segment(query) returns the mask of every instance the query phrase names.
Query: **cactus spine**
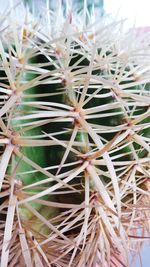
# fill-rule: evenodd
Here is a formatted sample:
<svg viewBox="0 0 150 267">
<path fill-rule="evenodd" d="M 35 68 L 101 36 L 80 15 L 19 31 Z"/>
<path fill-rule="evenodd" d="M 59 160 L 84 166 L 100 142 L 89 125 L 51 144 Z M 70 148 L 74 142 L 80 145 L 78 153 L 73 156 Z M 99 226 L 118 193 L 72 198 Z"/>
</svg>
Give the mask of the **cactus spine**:
<svg viewBox="0 0 150 267">
<path fill-rule="evenodd" d="M 16 8 L 10 10 L 11 25 L 3 30 L 1 34 L 0 51 L 1 58 L 0 67 L 0 81 L 1 103 L 0 115 L 1 139 L 0 185 L 1 191 L 1 266 L 36 266 L 76 266 L 80 267 L 113 266 L 131 266 L 128 258 L 130 253 L 139 246 L 142 237 L 146 237 L 149 232 L 149 207 L 150 117 L 150 109 L 149 86 L 150 78 L 149 55 L 150 51 L 148 34 L 139 38 L 134 31 L 120 34 L 120 24 L 115 22 L 105 24 L 105 20 L 101 19 L 99 23 L 93 23 L 94 14 L 93 9 L 90 15 L 85 7 L 83 17 L 70 11 L 64 17 L 62 5 L 55 11 L 48 12 L 47 19 L 48 27 L 36 22 L 26 16 L 23 22 L 16 22 L 15 17 Z"/>
</svg>

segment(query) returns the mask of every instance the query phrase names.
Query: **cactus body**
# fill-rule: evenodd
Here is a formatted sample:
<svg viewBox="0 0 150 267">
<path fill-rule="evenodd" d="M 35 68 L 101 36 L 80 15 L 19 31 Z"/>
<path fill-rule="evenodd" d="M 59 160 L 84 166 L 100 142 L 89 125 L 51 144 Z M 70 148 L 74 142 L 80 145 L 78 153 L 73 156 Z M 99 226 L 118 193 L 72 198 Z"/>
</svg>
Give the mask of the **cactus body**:
<svg viewBox="0 0 150 267">
<path fill-rule="evenodd" d="M 49 27 L 34 21 L 27 21 L 26 16 L 23 23 L 15 21 L 12 15 L 13 23 L 2 32 L 2 40 L 0 44 L 1 61 L 0 66 L 0 81 L 1 103 L 0 115 L 1 139 L 1 156 L 0 173 L 2 224 L 1 233 L 2 240 L 1 253 L 1 266 L 5 267 L 10 266 L 52 266 L 56 267 L 71 266 L 83 267 L 110 266 L 130 266 L 129 255 L 141 245 L 141 237 L 147 237 L 149 232 L 149 207 L 150 117 L 149 83 L 150 79 L 149 56 L 149 39 L 147 34 L 143 37 L 138 37 L 134 31 L 120 34 L 120 25 L 115 22 L 106 25 L 102 18 L 99 23 L 93 23 L 93 9 L 90 14 L 84 7 L 83 17 L 68 11 L 67 16 L 63 15 L 63 9 L 60 4 L 59 9 L 47 13 L 47 22 Z M 9 12 L 15 15 L 15 8 Z"/>
</svg>

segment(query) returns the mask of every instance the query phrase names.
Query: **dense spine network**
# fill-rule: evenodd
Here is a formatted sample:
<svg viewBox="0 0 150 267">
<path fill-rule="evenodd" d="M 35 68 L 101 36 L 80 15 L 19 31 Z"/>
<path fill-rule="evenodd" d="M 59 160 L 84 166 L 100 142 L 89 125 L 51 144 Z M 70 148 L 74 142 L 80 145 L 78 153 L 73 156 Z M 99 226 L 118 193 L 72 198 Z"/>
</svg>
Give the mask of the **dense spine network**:
<svg viewBox="0 0 150 267">
<path fill-rule="evenodd" d="M 71 267 L 126 266 L 131 266 L 128 258 L 130 253 L 134 257 L 141 245 L 141 240 L 149 236 L 149 189 L 150 167 L 150 96 L 149 84 L 150 80 L 150 66 L 149 62 L 150 48 L 150 39 L 148 33 L 138 35 L 135 29 L 122 33 L 122 22 L 109 22 L 104 18 L 95 23 L 94 8 L 89 13 L 86 7 L 86 0 L 82 13 L 73 12 L 67 1 L 66 16 L 60 1 L 59 8 L 50 10 L 47 0 L 47 6 L 43 8 L 46 19 L 38 19 L 20 4 L 8 11 L 7 18 L 3 17 L 1 25 L 0 58 L 0 141 L 1 146 L 0 155 L 0 209 L 1 263 L 2 267 L 29 266 L 42 267 L 46 266 L 63 267 L 67 266 Z M 18 19 L 19 9 L 22 17 Z"/>
</svg>

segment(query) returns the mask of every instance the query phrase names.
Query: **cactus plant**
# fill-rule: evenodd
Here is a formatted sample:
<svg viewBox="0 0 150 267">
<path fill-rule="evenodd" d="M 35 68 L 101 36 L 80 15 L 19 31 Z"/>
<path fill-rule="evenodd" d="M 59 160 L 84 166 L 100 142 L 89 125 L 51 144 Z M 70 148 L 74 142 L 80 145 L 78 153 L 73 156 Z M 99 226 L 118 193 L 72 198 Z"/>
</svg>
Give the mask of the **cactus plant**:
<svg viewBox="0 0 150 267">
<path fill-rule="evenodd" d="M 150 109 L 149 88 L 150 76 L 149 55 L 150 51 L 148 34 L 137 36 L 137 31 L 121 32 L 122 22 L 108 22 L 104 17 L 95 22 L 94 9 L 88 12 L 85 1 L 83 13 L 73 13 L 68 1 L 66 15 L 60 1 L 58 9 L 50 10 L 48 4 L 43 11 L 46 16 L 38 20 L 21 4 L 10 8 L 6 17 L 2 18 L 0 49 L 0 90 L 1 94 L 0 125 L 1 129 L 0 196 L 1 200 L 0 209 L 1 263 L 2 267 L 28 266 L 42 267 L 47 266 L 60 267 L 69 266 L 86 267 L 111 266 L 131 266 L 128 258 L 133 258 L 138 252 L 143 240 L 149 237 L 149 221 L 150 133 Z M 17 12 L 22 12 L 22 19 L 17 17 Z"/>
</svg>

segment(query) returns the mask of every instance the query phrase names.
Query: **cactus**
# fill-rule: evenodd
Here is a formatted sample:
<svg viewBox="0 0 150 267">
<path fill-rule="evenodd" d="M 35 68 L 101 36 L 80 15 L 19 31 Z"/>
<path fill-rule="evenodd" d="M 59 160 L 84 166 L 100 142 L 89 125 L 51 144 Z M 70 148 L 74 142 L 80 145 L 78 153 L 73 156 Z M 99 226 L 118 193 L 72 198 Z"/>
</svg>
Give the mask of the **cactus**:
<svg viewBox="0 0 150 267">
<path fill-rule="evenodd" d="M 58 9 L 49 10 L 49 5 L 44 11 L 46 18 L 38 19 L 20 4 L 10 8 L 7 18 L 2 18 L 2 24 L 0 47 L 0 90 L 1 94 L 0 125 L 1 131 L 0 194 L 1 226 L 0 230 L 1 242 L 1 267 L 28 266 L 43 267 L 47 266 L 58 267 L 65 267 L 131 266 L 130 258 L 134 258 L 138 253 L 144 239 L 149 238 L 149 224 L 150 130 L 150 109 L 149 88 L 150 76 L 149 55 L 150 51 L 148 33 L 138 36 L 136 30 L 122 33 L 122 22 L 109 22 L 104 17 L 95 22 L 94 9 L 89 13 L 84 2 L 83 13 L 73 12 L 68 2 L 66 15 L 60 1 Z M 22 19 L 17 17 L 17 12 L 22 12 Z"/>
</svg>

